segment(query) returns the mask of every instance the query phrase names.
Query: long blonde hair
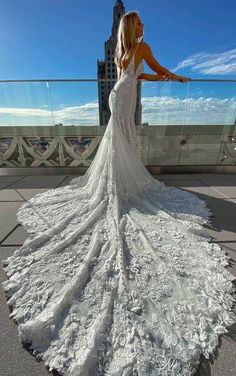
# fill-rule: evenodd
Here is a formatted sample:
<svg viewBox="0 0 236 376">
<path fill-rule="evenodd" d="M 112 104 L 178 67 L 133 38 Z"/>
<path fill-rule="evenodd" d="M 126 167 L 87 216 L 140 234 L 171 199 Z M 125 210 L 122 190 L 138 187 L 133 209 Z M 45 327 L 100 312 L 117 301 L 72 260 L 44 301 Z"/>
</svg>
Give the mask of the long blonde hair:
<svg viewBox="0 0 236 376">
<path fill-rule="evenodd" d="M 125 14 L 121 17 L 118 29 L 117 36 L 117 41 L 114 58 L 114 61 L 117 67 L 121 70 L 122 70 L 124 66 L 123 62 L 124 63 L 130 55 L 133 50 L 136 43 L 135 26 L 135 22 L 139 16 L 138 12 L 134 11 L 133 12 L 129 12 Z"/>
</svg>

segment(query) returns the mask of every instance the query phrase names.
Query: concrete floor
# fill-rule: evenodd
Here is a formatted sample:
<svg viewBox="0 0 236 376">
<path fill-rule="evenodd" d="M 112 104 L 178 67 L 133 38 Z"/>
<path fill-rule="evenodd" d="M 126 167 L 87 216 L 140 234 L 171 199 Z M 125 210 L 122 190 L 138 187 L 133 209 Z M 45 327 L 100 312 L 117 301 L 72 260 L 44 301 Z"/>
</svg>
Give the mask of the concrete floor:
<svg viewBox="0 0 236 376">
<path fill-rule="evenodd" d="M 207 205 L 214 215 L 212 219 L 213 228 L 207 231 L 213 237 L 213 241 L 223 246 L 227 253 L 231 257 L 229 269 L 236 277 L 236 174 L 213 174 L 203 173 L 201 174 L 164 174 L 154 176 L 159 180 L 163 181 L 167 184 L 191 191 L 206 201 Z M 41 192 L 66 185 L 75 175 L 68 176 L 64 175 L 54 175 L 52 176 L 0 176 L 0 261 L 13 254 L 15 250 L 21 246 L 27 237 L 27 233 L 21 225 L 17 223 L 16 213 L 23 202 Z M 2 286 L 0 292 L 0 349 L 0 376 L 45 376 L 51 374 L 56 376 L 57 372 L 49 373 L 43 362 L 37 362 L 33 356 L 20 344 L 16 323 L 8 317 L 10 312 L 6 302 Z M 219 345 L 215 353 L 215 359 L 211 355 L 208 361 L 201 355 L 201 363 L 195 376 L 236 376 L 236 325 L 231 326 L 227 335 L 220 336 Z M 0 282 L 7 279 L 0 262 Z"/>
</svg>

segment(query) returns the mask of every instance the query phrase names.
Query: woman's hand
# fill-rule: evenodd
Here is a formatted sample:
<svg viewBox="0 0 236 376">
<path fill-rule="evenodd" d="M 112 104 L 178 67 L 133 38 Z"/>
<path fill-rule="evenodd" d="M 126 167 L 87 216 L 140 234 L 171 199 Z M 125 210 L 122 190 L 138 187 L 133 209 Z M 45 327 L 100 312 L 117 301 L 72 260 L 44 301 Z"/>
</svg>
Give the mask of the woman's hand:
<svg viewBox="0 0 236 376">
<path fill-rule="evenodd" d="M 168 73 L 160 74 L 162 73 L 151 74 L 143 73 L 137 77 L 139 80 L 144 79 L 150 81 L 175 81 L 186 82 L 190 80 L 192 79 L 190 78 L 185 77 L 181 76 L 178 76 L 174 74 Z"/>
<path fill-rule="evenodd" d="M 157 74 L 157 76 L 159 76 L 157 80 L 164 81 L 178 81 L 184 83 L 185 83 L 192 80 L 190 79 L 192 78 L 184 77 L 185 76 L 180 76 L 172 74 L 164 73 L 166 74 Z"/>
<path fill-rule="evenodd" d="M 167 81 L 171 80 L 171 77 L 165 74 L 166 75 L 162 74 L 159 73 L 154 75 L 155 76 L 155 80 L 158 81 Z"/>
<path fill-rule="evenodd" d="M 180 82 L 185 83 L 192 80 L 191 79 L 191 78 L 186 77 L 182 76 L 177 76 L 177 78 L 176 79 Z"/>
</svg>

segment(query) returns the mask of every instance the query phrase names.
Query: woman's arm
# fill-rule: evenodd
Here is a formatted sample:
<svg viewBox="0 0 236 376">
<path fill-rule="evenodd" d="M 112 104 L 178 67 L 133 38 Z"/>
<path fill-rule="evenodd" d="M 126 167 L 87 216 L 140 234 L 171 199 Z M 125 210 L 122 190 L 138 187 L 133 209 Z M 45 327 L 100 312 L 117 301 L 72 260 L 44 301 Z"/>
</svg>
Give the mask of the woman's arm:
<svg viewBox="0 0 236 376">
<path fill-rule="evenodd" d="M 174 79 L 178 79 L 182 77 L 177 75 L 176 75 L 165 68 L 159 64 L 159 63 L 155 58 L 152 53 L 151 49 L 147 43 L 146 42 L 142 42 L 143 48 L 143 57 L 146 62 L 151 69 L 156 72 L 162 75 L 167 75 L 169 78 Z"/>
<path fill-rule="evenodd" d="M 173 75 L 175 74 L 169 71 L 165 68 L 161 66 L 157 60 L 155 58 L 152 53 L 152 51 L 148 44 L 146 42 L 142 42 L 143 48 L 143 57 L 146 62 L 152 70 L 160 74 L 164 74 Z"/>
<path fill-rule="evenodd" d="M 151 81 L 159 81 L 167 79 L 161 74 L 151 74 L 143 73 L 136 78 L 141 79 L 143 79 Z"/>
</svg>

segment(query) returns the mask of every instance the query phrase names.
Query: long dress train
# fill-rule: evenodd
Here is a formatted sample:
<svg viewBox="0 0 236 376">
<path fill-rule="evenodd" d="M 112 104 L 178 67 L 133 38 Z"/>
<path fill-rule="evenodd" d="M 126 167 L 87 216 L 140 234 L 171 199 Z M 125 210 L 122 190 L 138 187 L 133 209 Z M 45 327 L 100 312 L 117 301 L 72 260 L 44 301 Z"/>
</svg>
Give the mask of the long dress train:
<svg viewBox="0 0 236 376">
<path fill-rule="evenodd" d="M 229 258 L 219 245 L 210 242 L 205 227 L 210 225 L 211 213 L 205 202 L 192 193 L 166 185 L 152 176 L 140 160 L 136 150 L 137 143 L 134 116 L 136 102 L 137 78 L 143 71 L 142 61 L 135 72 L 134 63 L 135 50 L 128 66 L 114 85 L 109 97 L 111 116 L 95 157 L 84 175 L 71 180 L 69 185 L 38 194 L 23 204 L 18 211 L 17 218 L 29 234 L 23 245 L 2 263 L 8 279 L 2 283 L 11 312 L 10 317 L 17 321 L 20 341 L 29 347 L 34 356 L 44 361 L 49 370 L 56 369 L 61 375 L 78 376 L 165 376 L 170 375 L 189 376 L 195 373 L 201 352 L 207 359 L 218 344 L 219 335 L 228 331 L 226 327 L 236 322 L 236 316 L 232 308 L 234 304 L 234 277 L 226 268 Z"/>
</svg>

